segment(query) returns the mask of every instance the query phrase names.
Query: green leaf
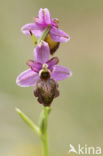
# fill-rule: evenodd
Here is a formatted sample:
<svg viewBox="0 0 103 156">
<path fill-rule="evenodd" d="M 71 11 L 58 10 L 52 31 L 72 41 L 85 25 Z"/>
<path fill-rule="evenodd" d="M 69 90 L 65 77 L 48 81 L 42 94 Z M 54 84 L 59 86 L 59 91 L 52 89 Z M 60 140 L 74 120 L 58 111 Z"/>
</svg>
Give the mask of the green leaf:
<svg viewBox="0 0 103 156">
<path fill-rule="evenodd" d="M 26 124 L 31 128 L 32 128 L 32 129 L 37 136 L 41 137 L 41 135 L 40 128 L 35 124 L 34 123 L 31 119 L 27 116 L 18 108 L 16 108 L 16 111 Z"/>
</svg>

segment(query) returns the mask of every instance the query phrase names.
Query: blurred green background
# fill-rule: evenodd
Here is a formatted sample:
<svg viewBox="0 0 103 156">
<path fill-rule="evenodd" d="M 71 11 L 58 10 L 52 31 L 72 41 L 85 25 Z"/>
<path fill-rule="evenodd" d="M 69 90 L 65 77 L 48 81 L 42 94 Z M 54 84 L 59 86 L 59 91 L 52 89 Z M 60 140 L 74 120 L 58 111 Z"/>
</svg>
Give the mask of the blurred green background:
<svg viewBox="0 0 103 156">
<path fill-rule="evenodd" d="M 66 66 L 72 70 L 73 74 L 72 78 L 62 81 L 59 86 L 60 92 L 60 97 L 54 100 L 52 107 L 52 112 L 49 117 L 49 138 L 50 156 L 68 156 L 69 145 L 70 143 L 76 147 L 78 144 L 92 146 L 103 146 L 103 0 L 57 0 L 53 1 L 43 0 L 5 0 L 1 0 L 0 3 L 0 75 L 0 156 L 41 156 L 41 146 L 39 139 L 34 134 L 20 118 L 14 109 L 18 107 L 36 122 L 37 122 L 42 107 L 36 100 L 33 95 L 33 88 L 21 88 L 17 86 L 15 80 L 18 75 L 28 67 L 24 64 L 28 59 L 33 58 L 33 46 L 31 38 L 24 36 L 19 29 L 25 24 L 33 21 L 33 17 L 37 16 L 39 8 L 44 8 L 46 7 L 50 10 L 52 17 L 57 17 L 60 21 L 60 27 L 71 36 L 71 41 L 61 45 L 59 49 L 55 55 L 58 55 L 60 59 L 60 64 Z"/>
</svg>

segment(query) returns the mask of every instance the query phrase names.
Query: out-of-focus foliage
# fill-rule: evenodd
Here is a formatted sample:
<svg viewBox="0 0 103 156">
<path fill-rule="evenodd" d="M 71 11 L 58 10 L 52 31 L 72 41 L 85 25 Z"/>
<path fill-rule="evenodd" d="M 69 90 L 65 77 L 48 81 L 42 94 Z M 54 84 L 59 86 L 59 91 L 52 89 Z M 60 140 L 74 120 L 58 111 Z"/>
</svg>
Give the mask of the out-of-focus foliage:
<svg viewBox="0 0 103 156">
<path fill-rule="evenodd" d="M 103 0 L 86 0 L 84 1 L 80 0 L 76 1 L 66 0 L 65 1 L 59 0 L 52 1 L 44 0 L 21 0 L 13 0 L 5 1 L 1 0 L 0 3 L 0 70 L 0 156 L 24 156 L 41 155 L 41 145 L 38 139 L 28 127 L 23 122 L 19 117 L 14 108 L 18 107 L 32 118 L 35 122 L 38 120 L 41 109 L 41 105 L 36 100 L 33 95 L 33 88 L 21 88 L 16 85 L 15 81 L 18 74 L 27 69 L 25 62 L 33 57 L 33 46 L 31 38 L 24 36 L 20 31 L 21 26 L 33 20 L 33 16 L 36 16 L 40 7 L 44 8 L 45 7 L 49 8 L 53 17 L 59 18 L 60 22 L 60 27 L 71 36 L 71 41 L 61 45 L 55 56 L 59 54 L 60 64 L 66 66 L 72 70 L 73 74 L 72 78 L 66 80 L 60 83 L 59 88 L 61 94 L 59 98 L 55 99 L 52 105 L 52 111 L 49 118 L 49 142 L 51 155 L 56 156 L 67 156 L 70 143 L 76 146 L 78 143 L 83 144 L 93 145 L 95 146 L 99 144 L 101 146 L 103 142 L 103 71 L 103 4 Z"/>
</svg>

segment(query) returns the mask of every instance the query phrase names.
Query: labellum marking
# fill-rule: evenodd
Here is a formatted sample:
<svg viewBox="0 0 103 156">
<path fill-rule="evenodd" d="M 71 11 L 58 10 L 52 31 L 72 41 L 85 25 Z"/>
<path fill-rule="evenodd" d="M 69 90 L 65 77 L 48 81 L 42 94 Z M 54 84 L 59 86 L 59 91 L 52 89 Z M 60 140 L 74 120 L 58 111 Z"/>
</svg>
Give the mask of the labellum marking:
<svg viewBox="0 0 103 156">
<path fill-rule="evenodd" d="M 41 79 L 46 81 L 47 80 L 50 78 L 51 74 L 50 70 L 48 69 L 48 65 L 47 64 L 43 64 L 43 66 L 39 73 L 39 75 Z"/>
</svg>

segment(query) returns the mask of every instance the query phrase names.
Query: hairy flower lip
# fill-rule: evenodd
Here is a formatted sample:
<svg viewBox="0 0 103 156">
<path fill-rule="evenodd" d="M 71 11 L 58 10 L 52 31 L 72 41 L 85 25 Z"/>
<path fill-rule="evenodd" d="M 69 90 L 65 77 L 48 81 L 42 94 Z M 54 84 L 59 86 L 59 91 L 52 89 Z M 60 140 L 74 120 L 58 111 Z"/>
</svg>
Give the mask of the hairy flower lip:
<svg viewBox="0 0 103 156">
<path fill-rule="evenodd" d="M 38 102 L 41 104 L 43 104 L 46 108 L 46 106 L 50 106 L 54 98 L 58 97 L 59 95 L 58 86 L 56 81 L 52 79 L 48 79 L 47 81 L 41 80 L 38 81 L 35 86 L 34 92 L 34 96 L 38 98 Z"/>
</svg>

